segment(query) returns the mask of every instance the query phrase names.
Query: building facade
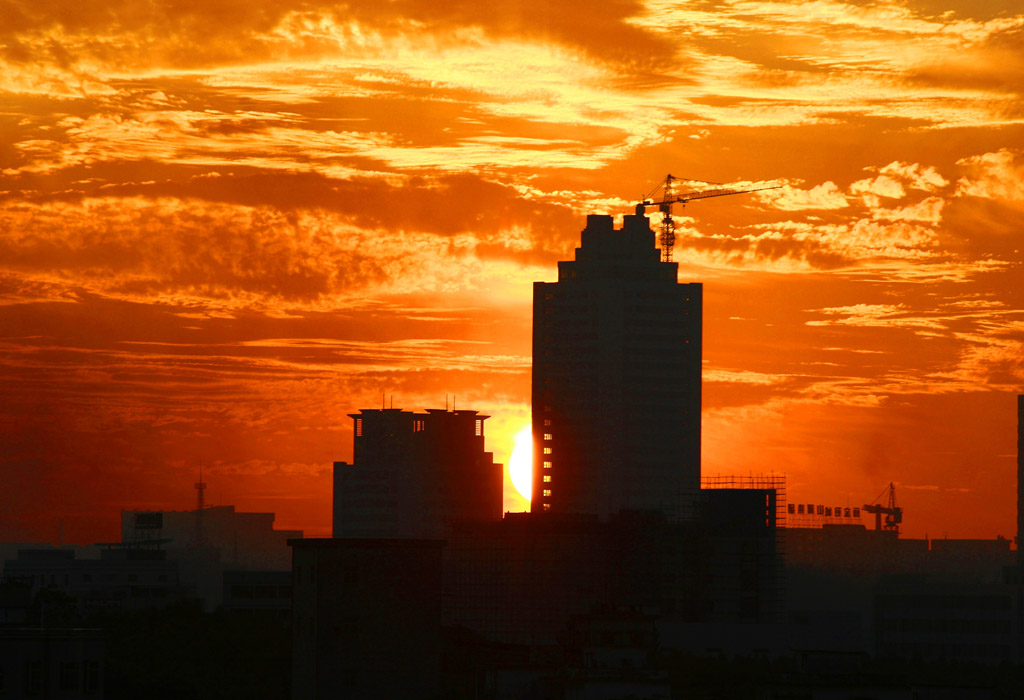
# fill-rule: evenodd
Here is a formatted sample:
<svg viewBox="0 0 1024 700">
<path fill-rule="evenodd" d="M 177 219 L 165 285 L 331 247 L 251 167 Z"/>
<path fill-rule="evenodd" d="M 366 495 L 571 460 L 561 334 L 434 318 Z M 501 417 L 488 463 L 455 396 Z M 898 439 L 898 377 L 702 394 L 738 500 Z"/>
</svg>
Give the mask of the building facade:
<svg viewBox="0 0 1024 700">
<path fill-rule="evenodd" d="M 87 700 L 103 698 L 105 694 L 105 646 L 102 629 L 31 628 L 20 627 L 16 628 L 0 628 L 0 698 L 44 698 L 56 700 Z"/>
<path fill-rule="evenodd" d="M 574 260 L 558 262 L 558 282 L 534 284 L 533 367 L 532 391 L 534 450 L 532 511 L 609 515 L 623 509 L 672 511 L 680 494 L 700 488 L 700 452 L 702 284 L 679 284 L 677 263 L 661 262 L 646 216 L 625 215 L 622 229 L 616 230 L 611 216 L 590 215 Z"/>
<path fill-rule="evenodd" d="M 45 589 L 59 590 L 74 599 L 80 614 L 86 615 L 107 610 L 137 610 L 163 606 L 195 595 L 195 591 L 180 580 L 178 562 L 169 561 L 164 550 L 109 546 L 101 552 L 98 559 L 77 559 L 75 550 L 67 548 L 19 550 L 17 558 L 4 562 L 3 575 L 7 580 L 30 585 L 33 597 Z"/>
</svg>

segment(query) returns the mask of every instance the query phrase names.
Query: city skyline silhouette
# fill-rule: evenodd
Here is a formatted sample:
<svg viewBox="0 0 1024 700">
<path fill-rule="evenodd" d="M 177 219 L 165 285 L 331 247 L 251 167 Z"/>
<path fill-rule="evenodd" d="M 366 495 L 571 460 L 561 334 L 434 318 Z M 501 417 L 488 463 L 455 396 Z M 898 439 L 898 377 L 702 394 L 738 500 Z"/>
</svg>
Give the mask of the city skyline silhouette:
<svg viewBox="0 0 1024 700">
<path fill-rule="evenodd" d="M 540 700 L 563 698 L 1019 698 L 1024 674 L 1024 462 L 1024 9 L 1009 0 L 619 2 L 231 1 L 5 0 L 0 30 L 0 696 L 82 698 Z M 513 448 L 532 425 L 532 501 L 515 491 L 509 473 Z"/>
<path fill-rule="evenodd" d="M 580 8 L 524 2 L 493 14 L 466 7 L 451 13 L 429 3 L 302 6 L 211 3 L 172 15 L 157 5 L 129 13 L 119 5 L 66 13 L 18 0 L 0 31 L 3 70 L 0 175 L 0 539 L 84 543 L 112 540 L 121 508 L 189 508 L 196 468 L 206 464 L 210 502 L 277 514 L 280 526 L 326 536 L 331 530 L 331 464 L 352 458 L 350 412 L 379 405 L 382 393 L 410 411 L 442 407 L 446 395 L 488 416 L 488 449 L 507 466 L 515 434 L 530 422 L 531 284 L 555 281 L 556 262 L 570 259 L 585 215 L 625 216 L 669 172 L 699 187 L 780 188 L 690 203 L 675 212 L 679 280 L 704 284 L 702 467 L 706 475 L 786 473 L 789 492 L 805 503 L 862 505 L 892 481 L 906 510 L 905 533 L 916 538 L 1012 536 L 1015 522 L 1012 398 L 1023 388 L 1024 150 L 1014 49 L 1021 13 L 1012 3 L 912 3 L 896 8 L 829 3 L 815 16 L 772 2 L 751 13 L 738 6 L 655 8 L 639 3 Z M 526 510 L 506 479 L 504 510 Z"/>
<path fill-rule="evenodd" d="M 787 502 L 786 476 L 701 476 L 699 453 L 700 409 L 701 285 L 676 283 L 676 264 L 659 260 L 648 218 L 638 213 L 616 230 L 610 216 L 588 216 L 575 261 L 559 263 L 559 283 L 534 286 L 535 420 L 537 451 L 532 512 L 502 514 L 501 467 L 486 448 L 485 414 L 453 406 L 416 412 L 390 406 L 351 413 L 354 461 L 333 463 L 333 538 L 272 529 L 276 514 L 236 512 L 233 506 L 208 505 L 201 471 L 192 511 L 122 510 L 122 540 L 102 544 L 99 558 L 82 558 L 74 548 L 23 547 L 5 561 L 0 596 L 0 674 L 16 697 L 62 692 L 131 697 L 142 691 L 169 698 L 225 683 L 246 696 L 303 700 L 339 697 L 480 698 L 669 697 L 703 688 L 735 698 L 797 689 L 941 698 L 969 687 L 973 697 L 998 697 L 1021 686 L 1016 669 L 1024 647 L 1017 608 L 1024 575 L 1009 540 L 899 538 L 903 515 L 890 482 L 887 501 L 860 507 L 877 518 L 871 531 L 841 507 Z M 189 652 L 169 648 L 140 660 L 127 642 L 142 630 L 187 648 L 183 634 L 215 639 Z M 1023 470 L 1024 395 L 1017 396 L 1017 472 Z M 726 664 L 698 679 L 681 670 L 702 657 Z M 155 685 L 150 679 L 173 669 L 191 668 L 187 680 Z M 683 368 L 667 372 L 659 361 L 678 359 Z M 935 664 L 957 663 L 952 676 Z M 804 514 L 791 526 L 788 513 Z"/>
</svg>

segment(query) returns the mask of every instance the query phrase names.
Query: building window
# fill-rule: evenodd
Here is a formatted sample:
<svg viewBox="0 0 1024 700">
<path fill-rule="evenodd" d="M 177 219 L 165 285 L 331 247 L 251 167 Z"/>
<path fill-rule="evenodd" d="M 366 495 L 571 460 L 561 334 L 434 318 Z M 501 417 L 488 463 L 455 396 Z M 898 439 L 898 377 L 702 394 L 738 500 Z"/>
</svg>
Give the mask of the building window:
<svg viewBox="0 0 1024 700">
<path fill-rule="evenodd" d="M 425 430 L 425 421 L 421 419 L 413 420 L 413 432 L 421 432 Z"/>
<path fill-rule="evenodd" d="M 546 433 L 542 436 L 545 441 L 549 441 L 553 439 L 552 434 L 550 433 Z"/>
<path fill-rule="evenodd" d="M 545 427 L 550 426 L 551 426 L 551 422 L 552 423 L 550 419 L 544 419 L 543 424 Z"/>
<path fill-rule="evenodd" d="M 25 690 L 28 695 L 39 695 L 42 690 L 43 679 L 42 674 L 42 665 L 40 661 L 27 661 L 24 668 L 25 672 Z"/>
<path fill-rule="evenodd" d="M 79 688 L 79 665 L 75 662 L 61 662 L 59 669 L 59 689 L 62 691 L 77 691 Z"/>
<path fill-rule="evenodd" d="M 87 694 L 97 694 L 100 688 L 100 661 L 90 660 L 83 663 L 83 691 Z"/>
<path fill-rule="evenodd" d="M 484 436 L 483 425 L 483 420 L 478 418 L 475 422 L 475 436 Z"/>
<path fill-rule="evenodd" d="M 355 418 L 354 421 L 355 436 L 359 437 L 363 435 L 363 418 Z"/>
<path fill-rule="evenodd" d="M 552 462 L 548 461 L 544 461 L 543 464 L 543 468 L 546 469 L 551 469 L 552 467 Z"/>
<path fill-rule="evenodd" d="M 551 481 L 551 476 L 549 475 L 544 475 L 543 478 L 543 482 L 548 483 Z"/>
<path fill-rule="evenodd" d="M 543 492 L 543 497 L 548 498 L 551 496 L 551 490 L 549 489 L 544 489 Z"/>
<path fill-rule="evenodd" d="M 542 504 L 542 508 L 545 512 L 546 511 L 550 510 L 551 504 L 549 503 L 546 503 Z"/>
<path fill-rule="evenodd" d="M 546 447 L 544 448 L 543 449 L 543 453 L 547 455 L 552 454 L 552 451 L 550 447 Z"/>
</svg>

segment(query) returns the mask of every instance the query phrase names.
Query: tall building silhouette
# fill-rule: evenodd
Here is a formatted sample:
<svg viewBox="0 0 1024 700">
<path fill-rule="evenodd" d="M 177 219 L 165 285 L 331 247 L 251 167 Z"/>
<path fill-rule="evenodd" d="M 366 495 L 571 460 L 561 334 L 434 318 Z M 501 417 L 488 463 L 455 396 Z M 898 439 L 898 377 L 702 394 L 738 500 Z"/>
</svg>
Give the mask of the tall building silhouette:
<svg viewBox="0 0 1024 700">
<path fill-rule="evenodd" d="M 661 262 L 646 216 L 626 215 L 621 229 L 614 228 L 612 216 L 590 215 L 574 260 L 558 262 L 558 282 L 534 284 L 533 369 L 532 389 L 534 450 L 532 511 L 609 515 L 623 509 L 673 509 L 682 493 L 700 488 L 701 335 L 702 284 L 679 284 L 677 263 Z"/>
<path fill-rule="evenodd" d="M 1024 538 L 1024 395 L 1017 395 L 1018 436 L 1017 443 L 1017 486 L 1018 490 L 1017 513 L 1017 539 L 1018 565 L 1024 566 L 1024 547 L 1022 547 L 1022 538 Z"/>
</svg>

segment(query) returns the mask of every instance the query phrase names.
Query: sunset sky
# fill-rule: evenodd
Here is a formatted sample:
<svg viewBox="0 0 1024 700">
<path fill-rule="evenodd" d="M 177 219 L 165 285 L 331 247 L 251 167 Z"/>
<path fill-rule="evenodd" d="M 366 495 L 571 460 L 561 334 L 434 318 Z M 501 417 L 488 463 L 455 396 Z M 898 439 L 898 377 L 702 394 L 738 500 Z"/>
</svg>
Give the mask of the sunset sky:
<svg viewBox="0 0 1024 700">
<path fill-rule="evenodd" d="M 90 542 L 117 538 L 120 508 L 191 509 L 197 472 L 203 465 L 209 502 L 278 513 L 277 525 L 324 537 L 330 530 L 331 462 L 351 459 L 351 412 L 387 401 L 407 410 L 444 407 L 446 398 L 489 415 L 487 445 L 504 464 L 530 411 L 532 281 L 554 281 L 557 261 L 571 258 L 587 213 L 622 214 L 666 176 L 779 190 L 693 202 L 677 212 L 680 280 L 704 282 L 704 474 L 786 474 L 789 501 L 862 506 L 894 481 L 908 537 L 1012 537 L 1015 533 L 1016 394 L 1024 392 L 1024 14 L 1019 0 L 641 2 L 222 0 L 0 0 L 0 540 L 44 541 Z M 507 509 L 526 507 L 508 488 Z"/>
</svg>

